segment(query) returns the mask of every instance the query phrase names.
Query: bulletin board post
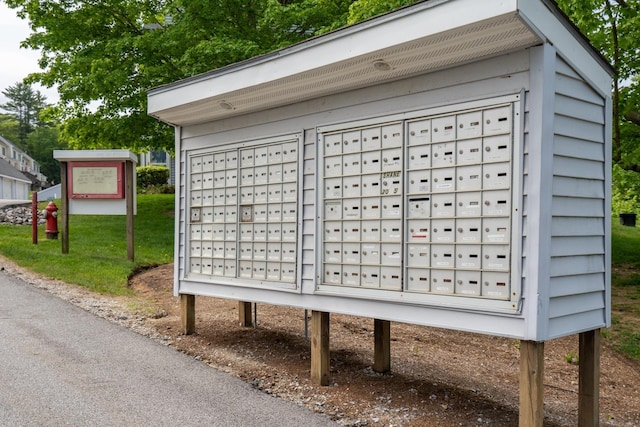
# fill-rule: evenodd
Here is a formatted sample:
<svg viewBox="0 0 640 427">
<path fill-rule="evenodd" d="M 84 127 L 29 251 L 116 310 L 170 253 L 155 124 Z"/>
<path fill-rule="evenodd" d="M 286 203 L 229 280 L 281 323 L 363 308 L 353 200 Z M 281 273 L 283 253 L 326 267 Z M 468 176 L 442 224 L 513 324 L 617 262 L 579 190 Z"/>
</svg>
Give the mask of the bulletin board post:
<svg viewBox="0 0 640 427">
<path fill-rule="evenodd" d="M 126 227 L 127 257 L 128 261 L 134 261 L 134 215 L 136 214 L 135 169 L 137 162 L 137 156 L 127 150 L 54 150 L 54 158 L 60 161 L 61 173 L 61 214 L 62 254 L 69 254 L 69 214 L 109 215 L 126 215 Z"/>
</svg>

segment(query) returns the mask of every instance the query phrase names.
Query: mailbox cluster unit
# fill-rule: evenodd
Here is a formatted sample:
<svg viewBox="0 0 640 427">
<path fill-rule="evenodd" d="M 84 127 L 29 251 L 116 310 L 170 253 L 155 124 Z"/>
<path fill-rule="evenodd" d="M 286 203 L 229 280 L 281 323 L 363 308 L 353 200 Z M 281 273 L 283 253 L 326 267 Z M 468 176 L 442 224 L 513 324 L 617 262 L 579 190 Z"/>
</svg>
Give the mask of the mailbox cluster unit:
<svg viewBox="0 0 640 427">
<path fill-rule="evenodd" d="M 175 293 L 210 296 L 336 312 L 539 341 L 607 326 L 610 322 L 609 232 L 611 69 L 550 0 L 489 0 L 480 6 L 473 0 L 423 1 L 394 12 L 310 40 L 282 50 L 152 90 L 149 94 L 149 114 L 175 126 L 178 179 L 176 207 Z"/>
</svg>

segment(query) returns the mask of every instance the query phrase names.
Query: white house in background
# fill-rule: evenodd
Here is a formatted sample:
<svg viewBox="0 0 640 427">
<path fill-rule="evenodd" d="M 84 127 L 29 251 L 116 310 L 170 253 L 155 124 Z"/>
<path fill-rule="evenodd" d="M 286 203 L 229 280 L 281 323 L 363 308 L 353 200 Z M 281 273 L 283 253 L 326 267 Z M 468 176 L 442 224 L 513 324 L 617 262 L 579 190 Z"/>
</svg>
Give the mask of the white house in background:
<svg viewBox="0 0 640 427">
<path fill-rule="evenodd" d="M 151 150 L 150 152 L 144 153 L 139 154 L 139 158 L 140 162 L 138 166 L 163 166 L 167 167 L 170 171 L 169 184 L 175 185 L 175 160 L 170 154 L 165 151 L 159 150 Z"/>
<path fill-rule="evenodd" d="M 6 161 L 7 163 L 27 177 L 30 181 L 34 189 L 40 189 L 47 181 L 47 177 L 40 172 L 40 164 L 30 156 L 23 150 L 17 146 L 8 139 L 1 135 L 0 136 L 0 158 Z"/>
<path fill-rule="evenodd" d="M 29 192 L 32 181 L 9 163 L 5 160 L 0 158 L 0 200 L 15 200 L 24 201 L 29 199 Z"/>
</svg>

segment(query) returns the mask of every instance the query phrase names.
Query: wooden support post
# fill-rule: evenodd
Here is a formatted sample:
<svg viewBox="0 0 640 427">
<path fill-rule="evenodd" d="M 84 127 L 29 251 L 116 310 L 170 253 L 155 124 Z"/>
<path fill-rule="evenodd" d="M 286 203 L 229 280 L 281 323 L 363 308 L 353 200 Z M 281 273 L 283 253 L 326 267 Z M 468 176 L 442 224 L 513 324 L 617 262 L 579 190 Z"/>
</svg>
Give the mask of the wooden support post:
<svg viewBox="0 0 640 427">
<path fill-rule="evenodd" d="M 525 341 L 523 339 L 520 343 L 520 378 L 519 382 L 520 394 L 519 427 L 542 427 L 544 415 L 543 406 L 543 389 L 544 367 L 544 342 Z"/>
<path fill-rule="evenodd" d="M 239 320 L 240 326 L 249 327 L 253 326 L 252 317 L 252 303 L 249 302 L 239 301 L 238 305 L 239 315 Z"/>
<path fill-rule="evenodd" d="M 68 178 L 67 173 L 68 169 L 68 165 L 66 161 L 61 161 L 60 164 L 61 169 L 60 173 L 61 181 L 61 208 L 59 213 L 61 222 L 61 250 L 62 254 L 69 254 L 69 205 L 68 182 Z"/>
<path fill-rule="evenodd" d="M 330 317 L 328 312 L 312 311 L 311 318 L 311 382 L 315 384 L 324 386 L 329 385 L 330 379 L 330 360 L 329 337 L 329 324 Z"/>
<path fill-rule="evenodd" d="M 189 335 L 195 333 L 195 296 L 187 294 L 180 294 L 181 318 L 181 323 L 182 331 L 185 335 Z"/>
<path fill-rule="evenodd" d="M 374 368 L 373 366 L 374 371 L 383 373 L 385 372 L 389 372 L 391 368 L 390 349 L 390 322 L 384 320 L 374 319 Z"/>
<path fill-rule="evenodd" d="M 584 332 L 579 334 L 579 390 L 578 413 L 578 426 L 592 427 L 599 426 L 599 388 L 600 366 L 600 329 Z"/>
<path fill-rule="evenodd" d="M 127 260 L 134 262 L 134 213 L 135 205 L 134 196 L 135 188 L 134 179 L 136 171 L 134 163 L 131 161 L 125 161 L 125 186 L 126 220 Z"/>
</svg>

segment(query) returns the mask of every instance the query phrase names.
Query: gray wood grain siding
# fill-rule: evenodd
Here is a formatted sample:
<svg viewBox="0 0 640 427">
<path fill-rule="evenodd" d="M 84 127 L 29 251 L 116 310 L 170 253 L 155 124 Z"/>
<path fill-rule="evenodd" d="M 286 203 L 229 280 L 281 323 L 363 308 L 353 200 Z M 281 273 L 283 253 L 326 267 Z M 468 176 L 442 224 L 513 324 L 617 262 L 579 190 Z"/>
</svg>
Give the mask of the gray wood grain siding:
<svg viewBox="0 0 640 427">
<path fill-rule="evenodd" d="M 550 271 L 549 336 L 560 336 L 573 329 L 579 324 L 602 325 L 605 320 L 605 214 L 605 175 L 604 164 L 605 100 L 558 57 L 556 78 L 552 202 L 552 238 Z"/>
</svg>

